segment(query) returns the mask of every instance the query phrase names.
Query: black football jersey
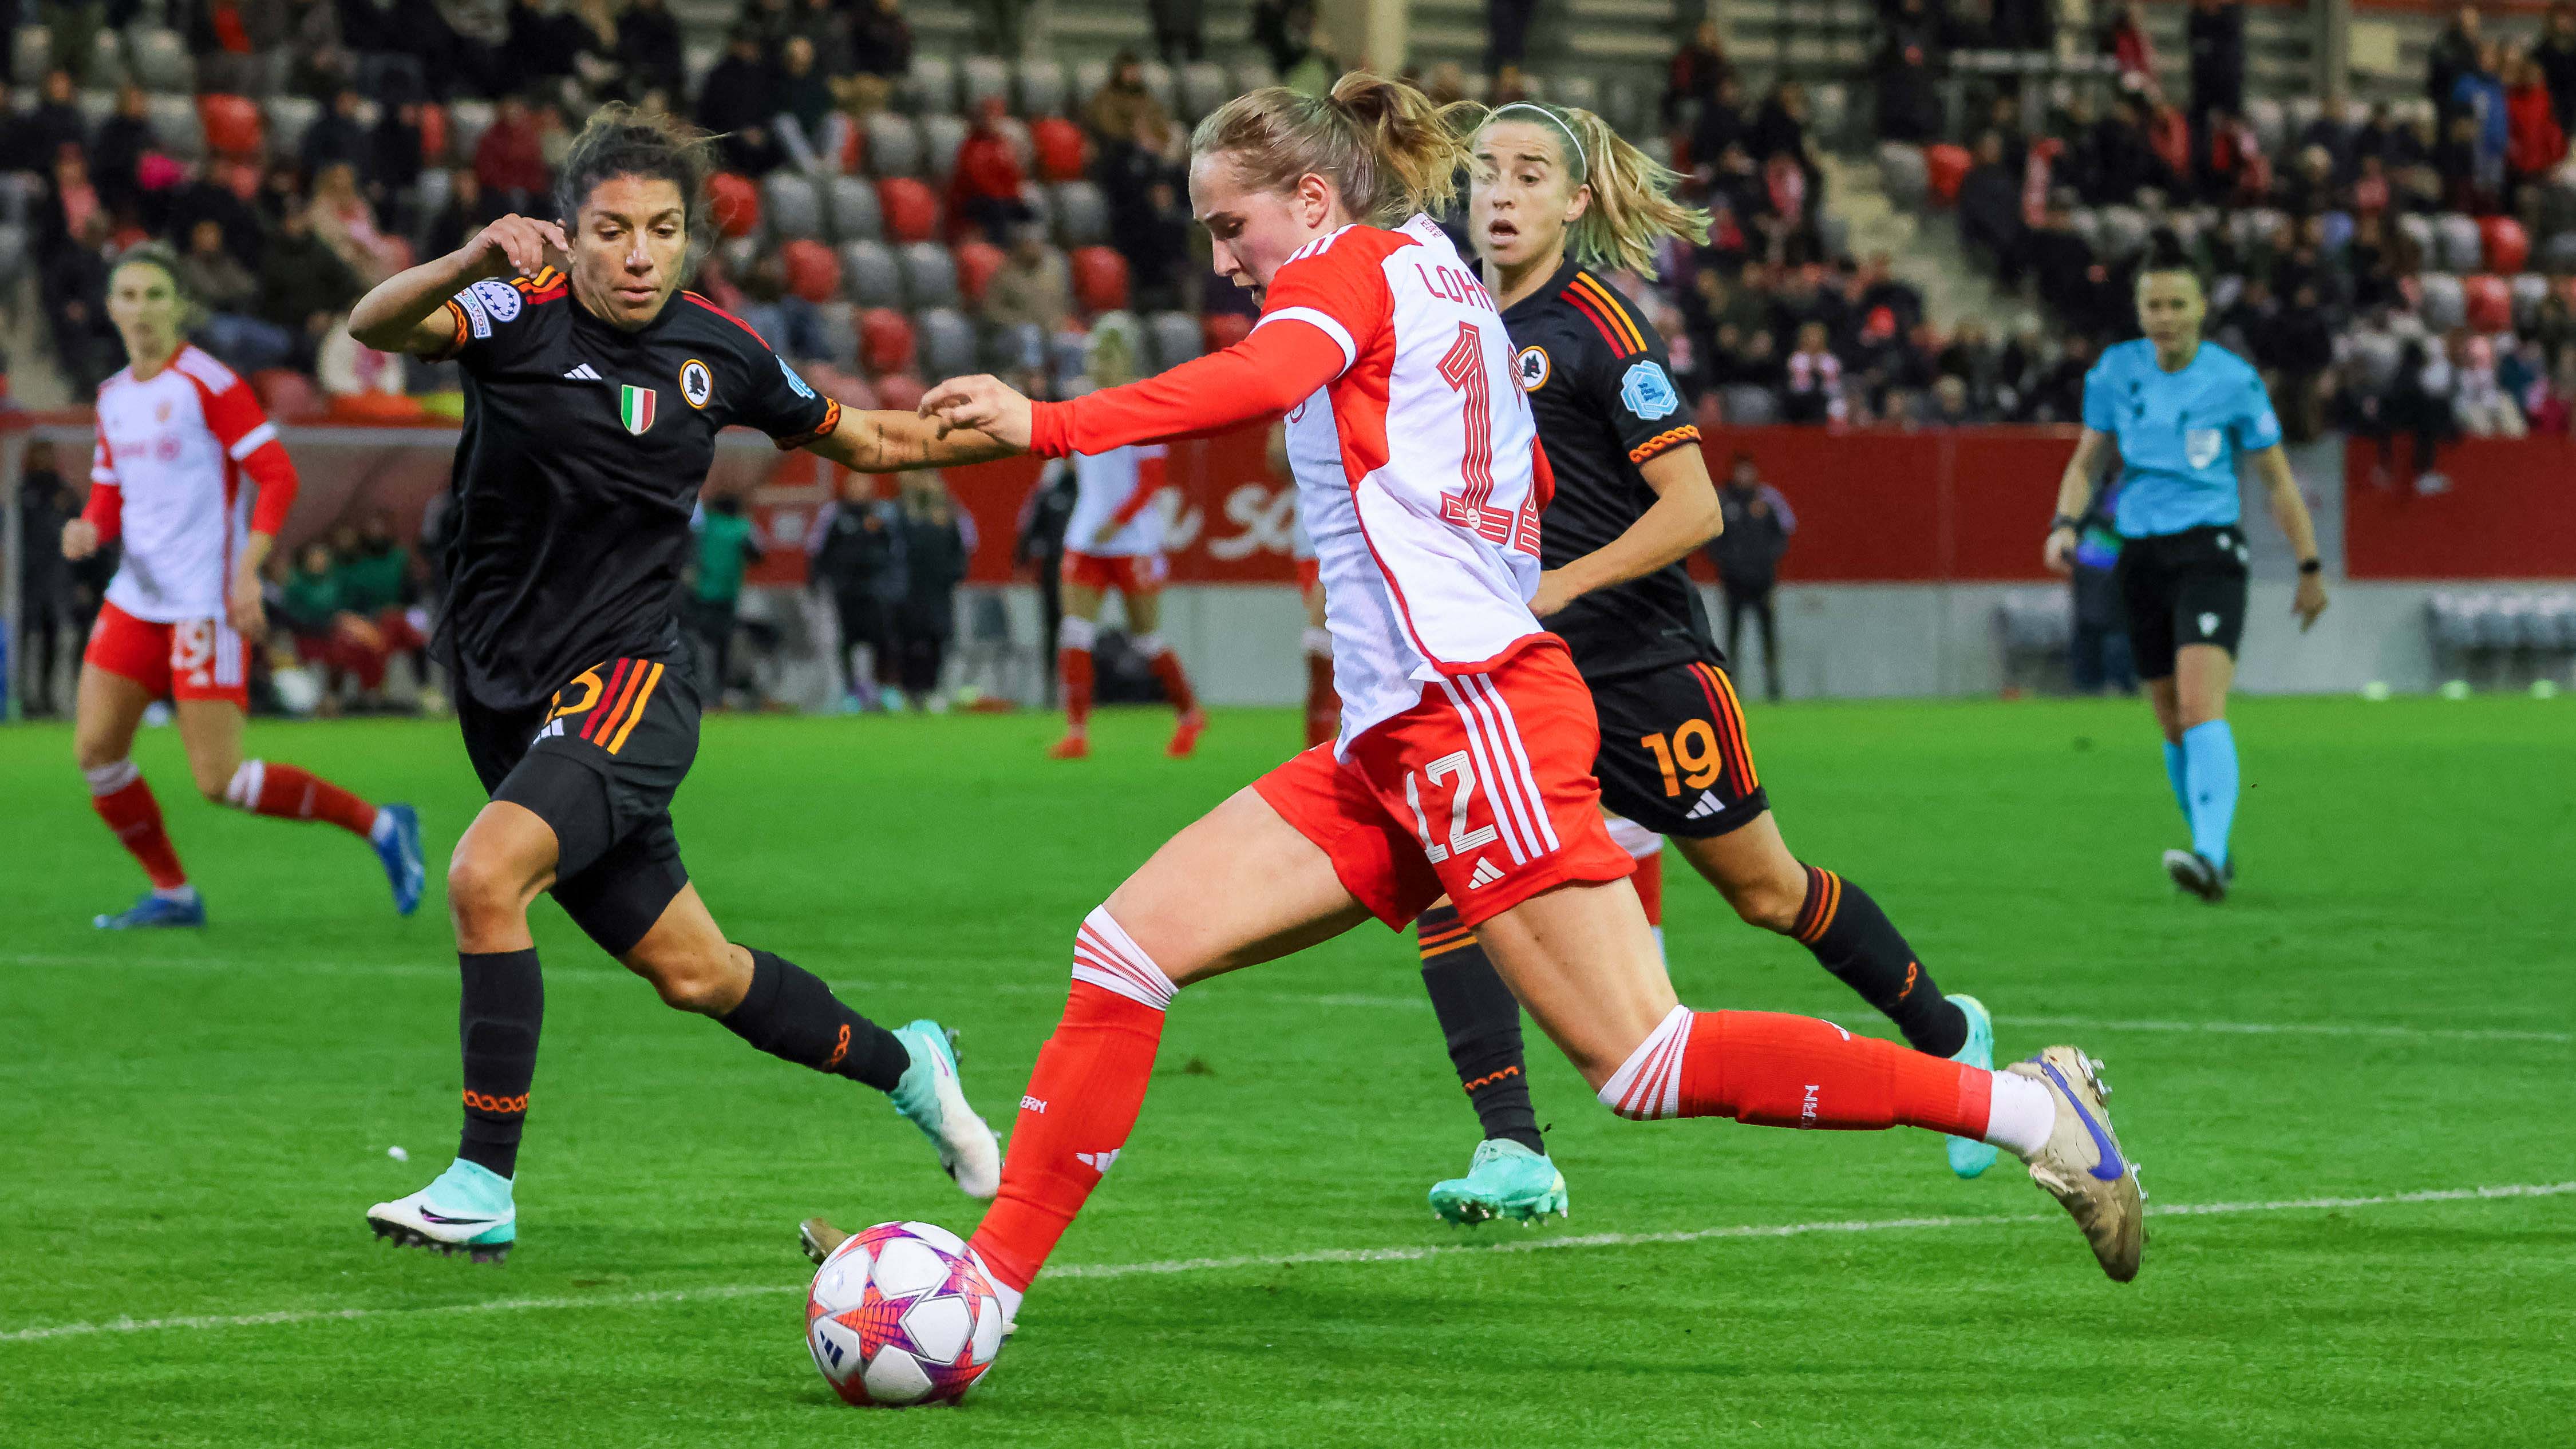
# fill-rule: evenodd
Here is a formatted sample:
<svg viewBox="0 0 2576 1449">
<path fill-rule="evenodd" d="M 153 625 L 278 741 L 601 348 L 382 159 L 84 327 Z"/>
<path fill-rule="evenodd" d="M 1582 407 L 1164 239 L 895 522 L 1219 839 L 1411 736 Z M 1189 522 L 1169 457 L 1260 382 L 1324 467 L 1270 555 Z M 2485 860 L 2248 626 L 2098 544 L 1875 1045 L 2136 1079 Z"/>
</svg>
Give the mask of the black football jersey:
<svg viewBox="0 0 2576 1449">
<path fill-rule="evenodd" d="M 691 536 L 689 524 L 722 427 L 738 423 L 767 432 L 783 449 L 800 446 L 834 430 L 840 405 L 815 393 L 749 326 L 695 293 L 677 292 L 647 327 L 627 332 L 596 317 L 571 295 L 566 276 L 549 268 L 530 278 L 479 281 L 445 305 L 455 335 L 449 353 L 465 374 L 463 429 L 453 468 L 449 587 L 435 642 L 461 688 L 497 710 L 542 703 L 561 683 L 604 659 L 648 655 L 676 637 L 675 592 Z"/>
<path fill-rule="evenodd" d="M 1699 446 L 1700 435 L 1670 375 L 1665 345 L 1651 324 L 1614 289 L 1570 259 L 1546 284 L 1502 313 L 1516 356 L 1516 374 L 1528 397 L 1555 484 L 1542 529 L 1542 566 L 1553 571 L 1608 544 L 1632 526 L 1657 500 L 1639 466 L 1669 448 Z M 1679 562 L 1633 581 L 1587 594 L 1544 622 L 1564 639 L 1586 678 L 1606 678 L 1693 659 L 1719 659 L 1698 591 Z"/>
</svg>

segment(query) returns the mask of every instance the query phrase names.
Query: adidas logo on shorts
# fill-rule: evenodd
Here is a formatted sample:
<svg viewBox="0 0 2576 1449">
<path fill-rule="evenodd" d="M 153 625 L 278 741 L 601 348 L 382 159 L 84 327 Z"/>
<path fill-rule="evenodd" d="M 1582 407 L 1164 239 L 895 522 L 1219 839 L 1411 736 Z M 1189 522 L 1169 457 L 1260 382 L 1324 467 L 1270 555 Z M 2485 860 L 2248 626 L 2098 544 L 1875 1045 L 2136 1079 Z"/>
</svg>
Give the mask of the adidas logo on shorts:
<svg viewBox="0 0 2576 1449">
<path fill-rule="evenodd" d="M 1724 803 L 1711 791 L 1703 791 L 1701 798 L 1686 812 L 1685 819 L 1704 819 L 1720 814 L 1725 807 Z"/>
<path fill-rule="evenodd" d="M 1503 879 L 1503 873 L 1487 859 L 1479 858 L 1469 878 L 1470 888 L 1483 888 Z"/>
</svg>

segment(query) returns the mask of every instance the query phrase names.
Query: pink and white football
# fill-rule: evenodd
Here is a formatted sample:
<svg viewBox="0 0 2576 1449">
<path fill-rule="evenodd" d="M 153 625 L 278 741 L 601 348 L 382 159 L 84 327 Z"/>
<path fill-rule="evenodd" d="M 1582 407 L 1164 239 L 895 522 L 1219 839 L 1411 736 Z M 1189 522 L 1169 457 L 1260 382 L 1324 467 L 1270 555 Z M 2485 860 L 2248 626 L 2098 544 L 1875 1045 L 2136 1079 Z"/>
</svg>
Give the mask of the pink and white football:
<svg viewBox="0 0 2576 1449">
<path fill-rule="evenodd" d="M 806 1344 L 821 1375 L 847 1403 L 858 1406 L 902 1407 L 959 1401 L 989 1368 L 1003 1340 L 1003 1308 L 983 1264 L 961 1239 L 944 1228 L 914 1221 L 875 1225 L 848 1238 L 819 1268 L 808 1291 Z"/>
</svg>

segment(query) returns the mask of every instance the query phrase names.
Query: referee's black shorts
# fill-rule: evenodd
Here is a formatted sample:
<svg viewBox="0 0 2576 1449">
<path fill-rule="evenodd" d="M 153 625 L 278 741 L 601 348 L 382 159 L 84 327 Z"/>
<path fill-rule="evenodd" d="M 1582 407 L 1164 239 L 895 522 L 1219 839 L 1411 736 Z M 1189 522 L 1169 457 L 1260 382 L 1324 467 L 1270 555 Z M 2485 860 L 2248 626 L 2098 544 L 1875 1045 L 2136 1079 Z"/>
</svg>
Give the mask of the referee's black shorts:
<svg viewBox="0 0 2576 1449">
<path fill-rule="evenodd" d="M 2236 655 L 2247 607 L 2248 583 L 2247 549 L 2241 527 L 2225 525 L 2199 527 L 2171 534 L 2124 538 L 2114 577 L 2125 607 L 2129 639 L 2139 678 L 2158 679 L 2173 675 L 2178 647 L 2201 644 L 2215 645 Z"/>
<path fill-rule="evenodd" d="M 591 667 L 564 684 L 546 705 L 498 711 L 461 692 L 457 711 L 469 757 L 491 799 L 519 804 L 546 821 L 558 838 L 557 881 L 550 891 L 575 922 L 611 955 L 622 957 L 640 941 L 687 883 L 668 807 L 697 751 L 701 704 L 683 652 L 619 659 Z"/>
<path fill-rule="evenodd" d="M 1595 769 L 1606 808 L 1659 834 L 1691 838 L 1727 835 L 1769 808 L 1751 754 L 1734 686 L 1724 667 L 1710 660 L 1691 660 L 1589 682 L 1600 727 L 1600 744 Z"/>
</svg>

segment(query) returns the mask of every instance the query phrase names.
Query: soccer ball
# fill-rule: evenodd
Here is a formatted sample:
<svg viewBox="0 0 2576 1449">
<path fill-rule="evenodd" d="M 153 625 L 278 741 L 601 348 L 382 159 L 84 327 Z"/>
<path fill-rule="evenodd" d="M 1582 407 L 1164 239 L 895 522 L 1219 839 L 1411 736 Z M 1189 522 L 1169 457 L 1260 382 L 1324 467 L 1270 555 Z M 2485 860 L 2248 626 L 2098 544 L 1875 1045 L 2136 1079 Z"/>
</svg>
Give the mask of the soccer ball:
<svg viewBox="0 0 2576 1449">
<path fill-rule="evenodd" d="M 813 1278 L 806 1307 L 807 1344 L 818 1370 L 845 1402 L 857 1406 L 901 1407 L 959 1401 L 989 1368 L 1003 1340 L 1003 1305 L 981 1261 L 958 1236 L 933 1224 L 903 1222 L 880 1224 L 851 1236 L 826 1259 Z"/>
</svg>

